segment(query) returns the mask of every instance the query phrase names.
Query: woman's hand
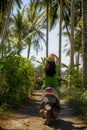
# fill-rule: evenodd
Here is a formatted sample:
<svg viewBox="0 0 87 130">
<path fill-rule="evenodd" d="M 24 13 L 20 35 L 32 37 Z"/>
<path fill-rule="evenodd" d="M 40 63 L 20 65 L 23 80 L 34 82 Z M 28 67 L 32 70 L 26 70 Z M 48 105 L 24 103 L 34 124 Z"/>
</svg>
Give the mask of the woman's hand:
<svg viewBox="0 0 87 130">
<path fill-rule="evenodd" d="M 50 54 L 50 56 L 56 58 L 56 62 L 59 64 L 60 64 L 60 60 L 59 57 L 58 57 L 54 54 Z"/>
</svg>

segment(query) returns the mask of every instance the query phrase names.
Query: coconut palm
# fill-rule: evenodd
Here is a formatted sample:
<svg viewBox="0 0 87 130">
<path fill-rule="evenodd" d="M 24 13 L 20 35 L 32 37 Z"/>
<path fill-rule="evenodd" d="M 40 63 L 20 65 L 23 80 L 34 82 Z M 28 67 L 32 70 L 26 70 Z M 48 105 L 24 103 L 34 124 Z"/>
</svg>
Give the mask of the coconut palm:
<svg viewBox="0 0 87 130">
<path fill-rule="evenodd" d="M 44 22 L 45 12 L 46 11 L 41 11 L 41 7 L 37 6 L 34 2 L 31 1 L 29 5 L 29 7 L 27 7 L 26 14 L 27 23 L 27 27 L 29 32 L 27 38 L 26 37 L 26 42 L 28 46 L 28 53 L 27 58 L 29 58 L 29 56 L 31 47 L 32 45 L 38 54 L 38 50 L 42 48 L 41 40 L 42 42 L 42 40 L 45 41 L 44 39 L 44 35 L 43 31 L 40 30 L 44 28 L 45 28 Z"/>
<path fill-rule="evenodd" d="M 52 30 L 53 27 L 55 27 L 57 18 L 58 18 L 57 11 L 58 7 L 57 4 L 57 0 L 53 1 L 55 0 L 47 0 L 49 1 L 44 0 L 44 1 L 46 8 L 46 19 L 47 23 L 46 30 L 46 57 L 48 57 L 48 53 L 49 47 L 48 49 L 49 43 L 49 30 Z"/>
<path fill-rule="evenodd" d="M 71 70 L 75 69 L 74 68 L 74 0 L 72 0 L 71 3 L 71 31 L 70 44 L 71 45 L 70 50 L 70 62 Z"/>
<path fill-rule="evenodd" d="M 70 38 L 71 47 L 70 47 L 71 49 L 70 50 L 71 50 L 71 58 L 70 59 L 71 70 L 73 70 L 74 69 L 74 52 L 76 51 L 74 49 L 75 47 L 74 47 L 75 46 L 75 41 L 74 40 L 75 38 L 74 38 L 74 35 L 75 35 L 75 27 L 79 24 L 77 24 L 80 21 L 81 18 L 81 14 L 79 14 L 80 13 L 80 11 L 77 11 L 78 12 L 78 15 L 76 16 L 77 13 L 75 14 L 75 12 L 78 6 L 78 0 L 76 1 L 73 0 L 71 1 L 71 38 Z M 79 5 L 81 1 L 79 1 Z M 80 10 L 81 10 L 81 9 Z M 76 18 L 77 17 L 77 18 Z"/>
<path fill-rule="evenodd" d="M 86 0 L 82 0 L 82 24 L 83 22 L 82 27 L 82 54 L 83 60 L 83 64 L 82 69 L 83 67 L 82 74 L 82 87 L 87 89 L 87 1 Z"/>
<path fill-rule="evenodd" d="M 9 22 L 10 12 L 11 12 L 11 7 L 12 7 L 13 0 L 11 0 L 11 2 L 8 1 L 7 3 L 6 12 L 5 13 L 6 15 L 5 16 L 6 16 L 6 18 L 3 17 L 3 19 L 5 20 L 5 22 L 3 21 L 4 25 L 3 25 L 2 32 L 1 32 L 1 35 L 2 35 L 2 40 L 1 41 L 2 54 L 1 55 L 3 56 L 3 43 L 4 43 L 5 37 L 6 35 L 7 26 L 8 24 L 7 24 Z M 9 8 L 8 8 L 8 5 L 9 5 Z M 7 12 L 7 13 L 6 13 Z"/>
<path fill-rule="evenodd" d="M 69 42 L 70 40 L 70 34 L 71 28 L 70 30 L 71 26 L 71 0 L 69 1 L 65 0 L 67 1 L 63 1 L 63 11 L 62 12 L 63 16 L 62 21 L 63 19 L 63 29 L 65 29 L 66 27 L 67 34 L 69 38 Z M 75 0 L 74 7 L 74 13 L 75 11 L 74 16 L 74 20 L 75 18 L 74 23 L 74 27 L 78 26 L 78 23 L 81 19 L 81 0 Z"/>
<path fill-rule="evenodd" d="M 79 0 L 74 1 L 76 2 L 72 1 L 67 1 L 66 5 L 65 3 L 66 6 L 64 11 L 64 6 L 63 9 L 63 19 L 64 23 L 63 26 L 64 24 L 63 28 L 65 28 L 66 26 L 67 33 L 69 37 L 69 40 L 71 44 L 70 43 L 71 47 L 70 46 L 71 50 L 70 48 L 71 52 L 70 50 L 71 53 L 71 66 L 74 66 L 74 51 L 75 53 L 74 49 L 77 48 L 73 46 L 75 46 L 74 43 L 74 34 L 77 34 L 73 32 L 77 32 L 77 30 L 75 30 L 75 27 L 77 27 L 79 22 L 81 19 L 81 8 L 80 10 L 81 6 L 81 1 Z M 70 11 L 70 7 L 72 7 L 71 9 Z M 70 36 L 70 32 L 71 30 L 71 34 Z M 69 15 L 72 14 L 72 16 Z M 73 8 L 74 6 L 74 10 Z"/>
<path fill-rule="evenodd" d="M 11 42 L 12 44 L 13 42 L 13 46 L 16 51 L 17 54 L 20 55 L 22 51 L 24 43 L 24 39 L 26 36 L 26 23 L 24 15 L 24 9 L 21 11 L 18 10 L 16 15 L 13 15 L 13 18 L 11 20 L 11 25 L 9 38 Z"/>
<path fill-rule="evenodd" d="M 46 22 L 46 57 L 48 57 L 48 49 L 49 51 L 48 47 L 49 35 L 49 30 L 50 30 L 54 27 L 56 22 L 56 18 L 58 17 L 57 12 L 57 0 L 41 0 L 39 1 L 37 0 L 34 2 L 39 4 L 37 5 L 42 7 L 43 8 L 41 9 L 46 11 L 45 24 Z"/>
<path fill-rule="evenodd" d="M 62 42 L 61 44 L 62 34 L 62 8 L 63 10 L 62 6 L 63 8 L 62 4 L 63 6 L 63 2 L 64 1 L 60 0 L 60 12 L 59 16 L 60 16 L 59 29 L 59 55 L 60 61 L 61 63 L 61 50 Z M 60 63 L 59 71 L 59 77 L 61 77 L 61 65 Z"/>
<path fill-rule="evenodd" d="M 62 48 L 61 47 L 62 47 L 62 42 L 61 41 L 62 41 L 62 22 L 64 21 L 65 22 L 65 25 L 66 25 L 66 22 L 65 19 L 64 19 L 65 17 L 64 17 L 64 13 L 67 16 L 67 13 L 69 13 L 68 9 L 69 10 L 69 5 L 67 0 L 66 1 L 60 0 L 57 1 L 58 7 L 59 7 L 58 14 L 59 15 L 59 53 L 58 54 L 61 62 L 61 51 L 62 51 Z M 59 68 L 60 68 L 60 70 L 59 70 L 59 77 L 61 77 L 61 63 Z M 69 29 L 67 28 L 67 29 Z M 67 11 L 66 10 L 67 10 Z M 66 26 L 67 27 L 67 26 Z M 68 31 L 68 30 L 67 30 Z"/>
<path fill-rule="evenodd" d="M 0 11 L 3 13 L 0 14 L 2 17 L 2 26 L 1 30 L 2 28 L 1 35 L 2 39 L 1 40 L 1 48 L 2 48 L 1 52 L 2 54 L 1 55 L 3 56 L 3 45 L 6 35 L 6 33 L 8 29 L 8 25 L 11 11 L 13 2 L 13 0 L 8 0 L 10 1 L 6 0 L 1 1 L 3 0 L 0 1 L 1 4 L 0 5 L 3 5 L 3 9 L 2 7 Z M 19 7 L 20 7 L 21 0 L 15 0 L 15 3 L 16 1 Z"/>
<path fill-rule="evenodd" d="M 78 65 L 77 68 L 79 71 L 79 65 L 80 53 L 82 56 L 82 23 L 81 25 L 82 21 L 81 23 L 82 19 L 78 24 L 78 25 L 75 29 L 75 37 L 74 41 L 75 41 L 74 49 L 76 54 L 77 54 L 76 63 Z"/>
</svg>

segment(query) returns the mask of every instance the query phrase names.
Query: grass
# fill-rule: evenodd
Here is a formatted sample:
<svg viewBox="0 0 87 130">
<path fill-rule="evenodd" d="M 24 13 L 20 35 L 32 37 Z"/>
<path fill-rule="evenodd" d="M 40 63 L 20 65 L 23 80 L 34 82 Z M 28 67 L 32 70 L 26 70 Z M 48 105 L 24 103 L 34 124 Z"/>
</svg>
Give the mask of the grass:
<svg viewBox="0 0 87 130">
<path fill-rule="evenodd" d="M 83 92 L 82 89 L 78 89 L 76 88 L 69 90 L 65 88 L 64 87 L 61 91 L 61 94 L 62 96 L 69 104 L 71 106 L 75 109 L 77 115 L 81 117 L 83 119 L 87 120 L 87 91 Z"/>
</svg>

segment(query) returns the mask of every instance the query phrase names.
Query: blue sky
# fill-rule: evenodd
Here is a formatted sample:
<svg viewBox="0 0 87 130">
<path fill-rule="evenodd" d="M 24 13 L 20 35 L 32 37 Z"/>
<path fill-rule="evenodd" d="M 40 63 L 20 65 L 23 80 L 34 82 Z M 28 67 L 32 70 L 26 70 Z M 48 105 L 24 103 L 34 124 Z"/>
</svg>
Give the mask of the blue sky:
<svg viewBox="0 0 87 130">
<path fill-rule="evenodd" d="M 59 28 L 58 26 L 60 24 L 58 23 L 55 29 L 54 29 L 50 32 L 49 33 L 49 54 L 53 53 L 57 55 L 58 56 L 59 49 L 58 48 L 59 44 L 58 46 L 59 40 L 59 34 L 58 36 Z M 68 65 L 69 63 L 69 57 L 66 57 L 66 53 L 64 51 L 64 44 L 65 46 L 67 39 L 68 41 L 68 38 L 64 36 L 62 36 L 62 55 L 61 53 L 62 59 L 61 58 L 62 63 L 64 63 Z M 36 55 L 35 49 L 34 51 L 32 47 L 31 51 L 31 55 L 30 53 L 31 57 L 33 55 L 38 59 L 36 60 L 40 60 L 41 57 L 45 57 L 46 53 L 46 48 L 44 44 L 43 45 L 43 50 L 39 51 L 38 55 Z M 24 5 L 29 4 L 29 1 L 31 0 L 22 0 Z M 27 57 L 27 50 L 24 50 L 22 54 L 22 56 Z"/>
</svg>

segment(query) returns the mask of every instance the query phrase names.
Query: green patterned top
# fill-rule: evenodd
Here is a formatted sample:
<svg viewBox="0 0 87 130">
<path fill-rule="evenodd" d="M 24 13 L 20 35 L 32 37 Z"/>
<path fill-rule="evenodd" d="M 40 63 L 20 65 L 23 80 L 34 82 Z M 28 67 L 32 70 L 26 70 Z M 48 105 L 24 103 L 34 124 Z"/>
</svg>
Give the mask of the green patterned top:
<svg viewBox="0 0 87 130">
<path fill-rule="evenodd" d="M 51 86 L 58 90 L 59 90 L 59 84 L 58 77 L 59 67 L 60 66 L 56 65 L 56 72 L 53 77 L 47 76 L 45 76 L 42 87 L 42 91 L 43 90 L 48 86 Z"/>
</svg>

